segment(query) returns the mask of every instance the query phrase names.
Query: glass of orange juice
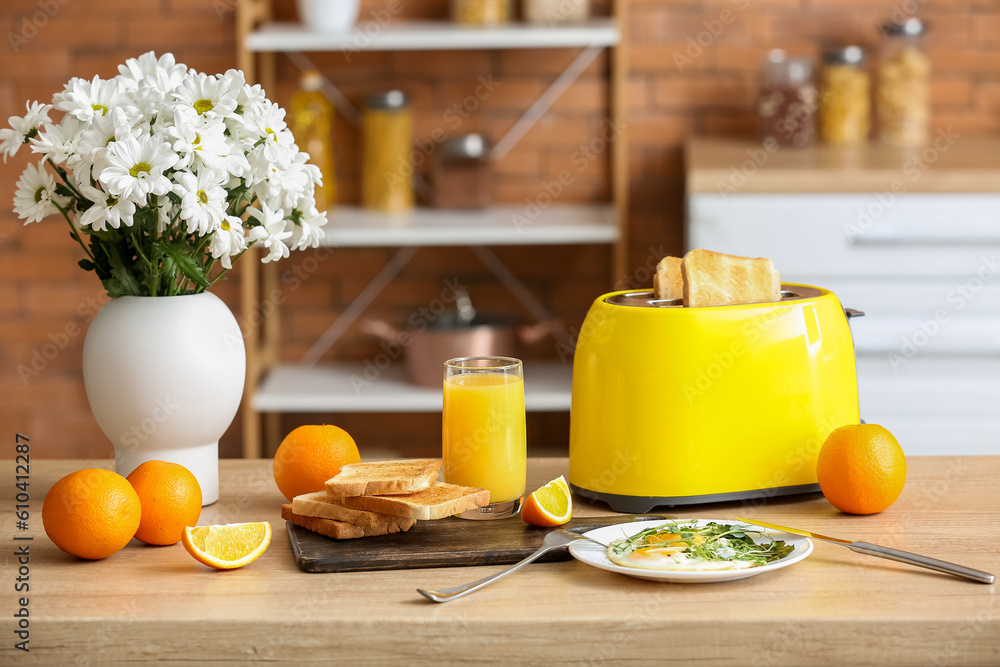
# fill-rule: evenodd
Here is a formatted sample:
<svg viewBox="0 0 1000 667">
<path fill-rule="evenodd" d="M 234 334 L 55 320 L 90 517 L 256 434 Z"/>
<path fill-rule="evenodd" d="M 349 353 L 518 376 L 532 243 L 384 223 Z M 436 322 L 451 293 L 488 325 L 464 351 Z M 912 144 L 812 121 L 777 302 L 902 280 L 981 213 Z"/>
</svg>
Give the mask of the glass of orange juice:
<svg viewBox="0 0 1000 667">
<path fill-rule="evenodd" d="M 470 519 L 497 519 L 515 515 L 520 510 L 526 487 L 526 444 L 524 391 L 522 361 L 509 357 L 462 357 L 445 362 L 443 397 L 443 471 L 445 482 L 490 490 L 490 505 L 458 515 Z"/>
</svg>

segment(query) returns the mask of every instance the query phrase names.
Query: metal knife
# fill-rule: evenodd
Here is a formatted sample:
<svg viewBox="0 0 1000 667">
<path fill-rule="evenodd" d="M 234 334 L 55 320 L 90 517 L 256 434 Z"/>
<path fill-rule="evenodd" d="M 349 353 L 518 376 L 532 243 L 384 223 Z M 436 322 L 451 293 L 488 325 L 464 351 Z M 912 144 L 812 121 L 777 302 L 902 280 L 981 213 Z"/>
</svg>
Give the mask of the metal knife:
<svg viewBox="0 0 1000 667">
<path fill-rule="evenodd" d="M 925 556 L 861 541 L 850 541 L 818 534 L 812 532 L 744 518 L 736 517 L 739 521 L 793 534 L 800 535 L 845 546 L 855 552 L 887 559 L 921 567 L 956 576 L 981 583 L 992 584 L 995 580 L 995 575 L 959 565 Z"/>
</svg>

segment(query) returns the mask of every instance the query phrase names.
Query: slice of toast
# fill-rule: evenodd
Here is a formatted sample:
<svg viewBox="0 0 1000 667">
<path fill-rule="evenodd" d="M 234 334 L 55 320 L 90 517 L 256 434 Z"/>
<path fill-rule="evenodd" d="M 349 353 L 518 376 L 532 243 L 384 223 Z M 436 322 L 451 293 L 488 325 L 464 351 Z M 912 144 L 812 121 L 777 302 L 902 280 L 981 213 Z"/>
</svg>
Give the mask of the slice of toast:
<svg viewBox="0 0 1000 667">
<path fill-rule="evenodd" d="M 345 497 L 342 501 L 344 505 L 350 508 L 393 514 L 418 520 L 429 520 L 438 519 L 488 505 L 490 501 L 488 490 L 449 484 L 434 481 L 427 489 L 404 495 L 380 495 Z"/>
<path fill-rule="evenodd" d="M 336 476 L 326 481 L 326 491 L 329 496 L 339 498 L 368 495 L 404 494 L 426 489 L 437 477 L 442 462 L 437 459 L 410 459 L 406 460 L 365 462 L 344 465 Z"/>
<path fill-rule="evenodd" d="M 768 302 L 779 301 L 781 297 L 781 279 L 769 258 L 749 258 L 729 255 L 696 248 L 686 254 L 681 265 L 683 281 L 683 305 L 687 307 Z"/>
<path fill-rule="evenodd" d="M 348 508 L 342 505 L 338 499 L 332 498 L 322 491 L 295 496 L 292 502 L 292 510 L 295 514 L 306 517 L 324 518 L 367 528 L 375 528 L 387 523 L 396 523 L 403 530 L 408 529 L 413 522 L 411 519 L 395 515 Z"/>
<path fill-rule="evenodd" d="M 334 539 L 351 539 L 390 534 L 390 533 L 405 532 L 417 522 L 411 520 L 407 523 L 398 523 L 388 522 L 378 526 L 360 526 L 325 518 L 304 516 L 294 513 L 292 504 L 282 504 L 281 518 L 307 529 Z"/>
<path fill-rule="evenodd" d="M 683 299 L 683 281 L 681 269 L 682 258 L 668 256 L 663 258 L 658 264 L 654 276 L 654 298 L 661 300 Z"/>
</svg>

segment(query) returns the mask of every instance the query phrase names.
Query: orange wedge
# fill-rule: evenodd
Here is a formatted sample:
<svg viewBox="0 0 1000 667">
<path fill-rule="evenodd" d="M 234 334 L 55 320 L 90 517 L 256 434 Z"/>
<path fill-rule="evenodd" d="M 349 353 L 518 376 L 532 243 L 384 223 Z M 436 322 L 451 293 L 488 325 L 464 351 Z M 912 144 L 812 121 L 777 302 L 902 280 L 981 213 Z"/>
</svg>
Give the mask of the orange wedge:
<svg viewBox="0 0 1000 667">
<path fill-rule="evenodd" d="M 558 526 L 568 522 L 572 514 L 572 500 L 570 491 L 564 477 L 560 476 L 530 494 L 523 507 L 521 513 L 522 520 L 529 524 L 544 527 Z"/>
<path fill-rule="evenodd" d="M 219 569 L 235 569 L 254 561 L 267 549 L 271 540 L 271 528 L 269 522 L 252 522 L 235 524 L 186 527 L 181 538 L 185 548 L 195 559 L 204 564 Z"/>
</svg>

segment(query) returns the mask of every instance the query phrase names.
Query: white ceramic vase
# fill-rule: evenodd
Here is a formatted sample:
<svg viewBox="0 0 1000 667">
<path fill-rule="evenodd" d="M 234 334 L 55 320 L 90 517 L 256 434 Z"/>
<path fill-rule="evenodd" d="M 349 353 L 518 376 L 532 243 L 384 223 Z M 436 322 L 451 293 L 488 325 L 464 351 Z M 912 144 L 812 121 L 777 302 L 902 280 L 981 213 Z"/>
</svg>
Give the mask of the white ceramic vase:
<svg viewBox="0 0 1000 667">
<path fill-rule="evenodd" d="M 347 33 L 354 27 L 358 17 L 360 8 L 360 0 L 298 0 L 297 4 L 300 17 L 304 26 L 311 31 L 326 33 Z"/>
<path fill-rule="evenodd" d="M 115 446 L 116 471 L 124 476 L 148 460 L 166 460 L 184 465 L 195 475 L 201 486 L 204 506 L 216 502 L 219 494 L 218 467 L 218 441 L 233 420 L 240 403 L 245 383 L 246 357 L 243 338 L 237 322 L 229 308 L 215 294 L 207 293 L 166 297 L 118 297 L 107 303 L 92 321 L 86 336 L 83 353 L 83 374 L 88 401 L 100 427 Z"/>
</svg>

